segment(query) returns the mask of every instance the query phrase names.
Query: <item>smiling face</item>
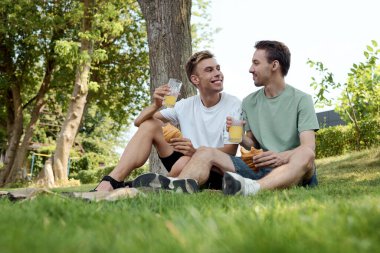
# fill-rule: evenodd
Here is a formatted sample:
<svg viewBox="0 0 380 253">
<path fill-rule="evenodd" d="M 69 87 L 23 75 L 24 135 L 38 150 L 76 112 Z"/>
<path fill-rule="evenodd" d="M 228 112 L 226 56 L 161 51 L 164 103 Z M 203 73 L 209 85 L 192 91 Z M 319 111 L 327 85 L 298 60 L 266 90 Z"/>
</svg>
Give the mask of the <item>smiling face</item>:
<svg viewBox="0 0 380 253">
<path fill-rule="evenodd" d="M 252 74 L 254 83 L 256 87 L 260 87 L 264 86 L 269 83 L 273 74 L 273 69 L 274 71 L 275 64 L 278 64 L 278 62 L 274 61 L 270 63 L 268 61 L 265 50 L 258 49 L 255 52 L 252 59 L 252 64 L 249 70 L 250 73 Z"/>
<path fill-rule="evenodd" d="M 224 76 L 220 69 L 220 66 L 214 58 L 209 58 L 203 60 L 199 62 L 195 68 L 193 73 L 190 78 L 192 82 L 199 90 L 201 94 L 207 94 L 218 93 L 223 90 L 223 82 Z"/>
</svg>

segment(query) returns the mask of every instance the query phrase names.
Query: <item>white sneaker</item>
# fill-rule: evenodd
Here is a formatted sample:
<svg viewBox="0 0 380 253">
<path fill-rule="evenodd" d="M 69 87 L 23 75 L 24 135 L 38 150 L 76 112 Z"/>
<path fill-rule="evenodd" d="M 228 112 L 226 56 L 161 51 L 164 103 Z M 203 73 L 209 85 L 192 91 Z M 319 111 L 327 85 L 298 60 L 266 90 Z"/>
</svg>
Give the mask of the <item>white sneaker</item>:
<svg viewBox="0 0 380 253">
<path fill-rule="evenodd" d="M 236 173 L 228 172 L 226 172 L 223 177 L 223 183 L 222 187 L 224 195 L 254 195 L 258 192 L 260 188 L 260 184 L 256 181 L 251 179 L 245 178 Z"/>
</svg>

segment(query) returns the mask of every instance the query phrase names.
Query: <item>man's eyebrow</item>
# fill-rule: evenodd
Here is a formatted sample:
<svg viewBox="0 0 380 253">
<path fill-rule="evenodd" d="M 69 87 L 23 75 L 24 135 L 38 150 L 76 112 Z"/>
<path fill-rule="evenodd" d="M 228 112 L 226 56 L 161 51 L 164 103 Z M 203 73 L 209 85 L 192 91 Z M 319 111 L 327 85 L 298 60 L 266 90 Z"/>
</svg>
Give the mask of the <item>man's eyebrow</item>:
<svg viewBox="0 0 380 253">
<path fill-rule="evenodd" d="M 213 69 L 215 67 L 211 66 L 207 66 L 203 68 L 205 69 L 203 70 Z"/>
<path fill-rule="evenodd" d="M 209 69 L 220 68 L 220 65 L 218 64 L 216 65 L 210 65 L 206 66 L 203 68 L 204 70 Z"/>
</svg>

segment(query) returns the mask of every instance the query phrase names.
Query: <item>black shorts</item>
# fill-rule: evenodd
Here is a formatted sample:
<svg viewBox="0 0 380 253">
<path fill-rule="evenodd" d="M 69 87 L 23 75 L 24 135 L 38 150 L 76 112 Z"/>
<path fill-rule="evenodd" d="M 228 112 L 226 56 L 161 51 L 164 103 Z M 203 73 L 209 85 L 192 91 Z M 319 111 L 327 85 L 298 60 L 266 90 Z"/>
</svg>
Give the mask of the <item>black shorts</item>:
<svg viewBox="0 0 380 253">
<path fill-rule="evenodd" d="M 215 189 L 219 190 L 222 189 L 222 181 L 223 175 L 215 171 L 210 170 L 210 175 L 207 181 L 204 185 L 201 186 L 202 189 Z M 172 167 L 178 160 L 180 158 L 185 155 L 179 152 L 175 151 L 169 156 L 167 157 L 159 157 L 164 166 L 168 172 L 170 172 Z"/>
<path fill-rule="evenodd" d="M 161 157 L 159 156 L 160 159 L 167 171 L 170 172 L 172 167 L 178 160 L 180 158 L 185 155 L 182 154 L 182 153 L 175 151 L 169 156 L 167 157 Z"/>
</svg>

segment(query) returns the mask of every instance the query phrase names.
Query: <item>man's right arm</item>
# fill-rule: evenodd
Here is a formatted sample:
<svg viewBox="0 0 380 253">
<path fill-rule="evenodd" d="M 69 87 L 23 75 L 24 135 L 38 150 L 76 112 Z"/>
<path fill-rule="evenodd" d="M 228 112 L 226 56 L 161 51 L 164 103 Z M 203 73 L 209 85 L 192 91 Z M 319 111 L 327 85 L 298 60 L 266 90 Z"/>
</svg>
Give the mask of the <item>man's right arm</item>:
<svg viewBox="0 0 380 253">
<path fill-rule="evenodd" d="M 157 88 L 156 88 L 153 94 L 153 97 L 154 103 L 143 110 L 135 120 L 134 123 L 135 126 L 138 127 L 145 121 L 151 118 L 159 119 L 160 120 L 165 123 L 168 122 L 162 115 L 158 110 L 162 107 L 163 102 L 164 98 L 165 95 L 169 94 L 170 90 L 169 86 L 167 85 L 163 85 Z"/>
<path fill-rule="evenodd" d="M 168 122 L 168 120 L 162 116 L 162 115 L 158 110 L 161 108 L 159 107 L 158 107 L 154 104 L 152 104 L 144 109 L 135 120 L 134 123 L 135 126 L 138 127 L 145 121 L 148 119 L 153 118 L 161 120 L 164 123 Z"/>
<path fill-rule="evenodd" d="M 257 148 L 259 146 L 252 132 L 253 131 L 247 131 L 245 135 L 243 135 L 243 138 L 241 144 L 240 142 L 241 147 L 242 145 L 245 149 L 250 150 L 252 146 Z"/>
</svg>

